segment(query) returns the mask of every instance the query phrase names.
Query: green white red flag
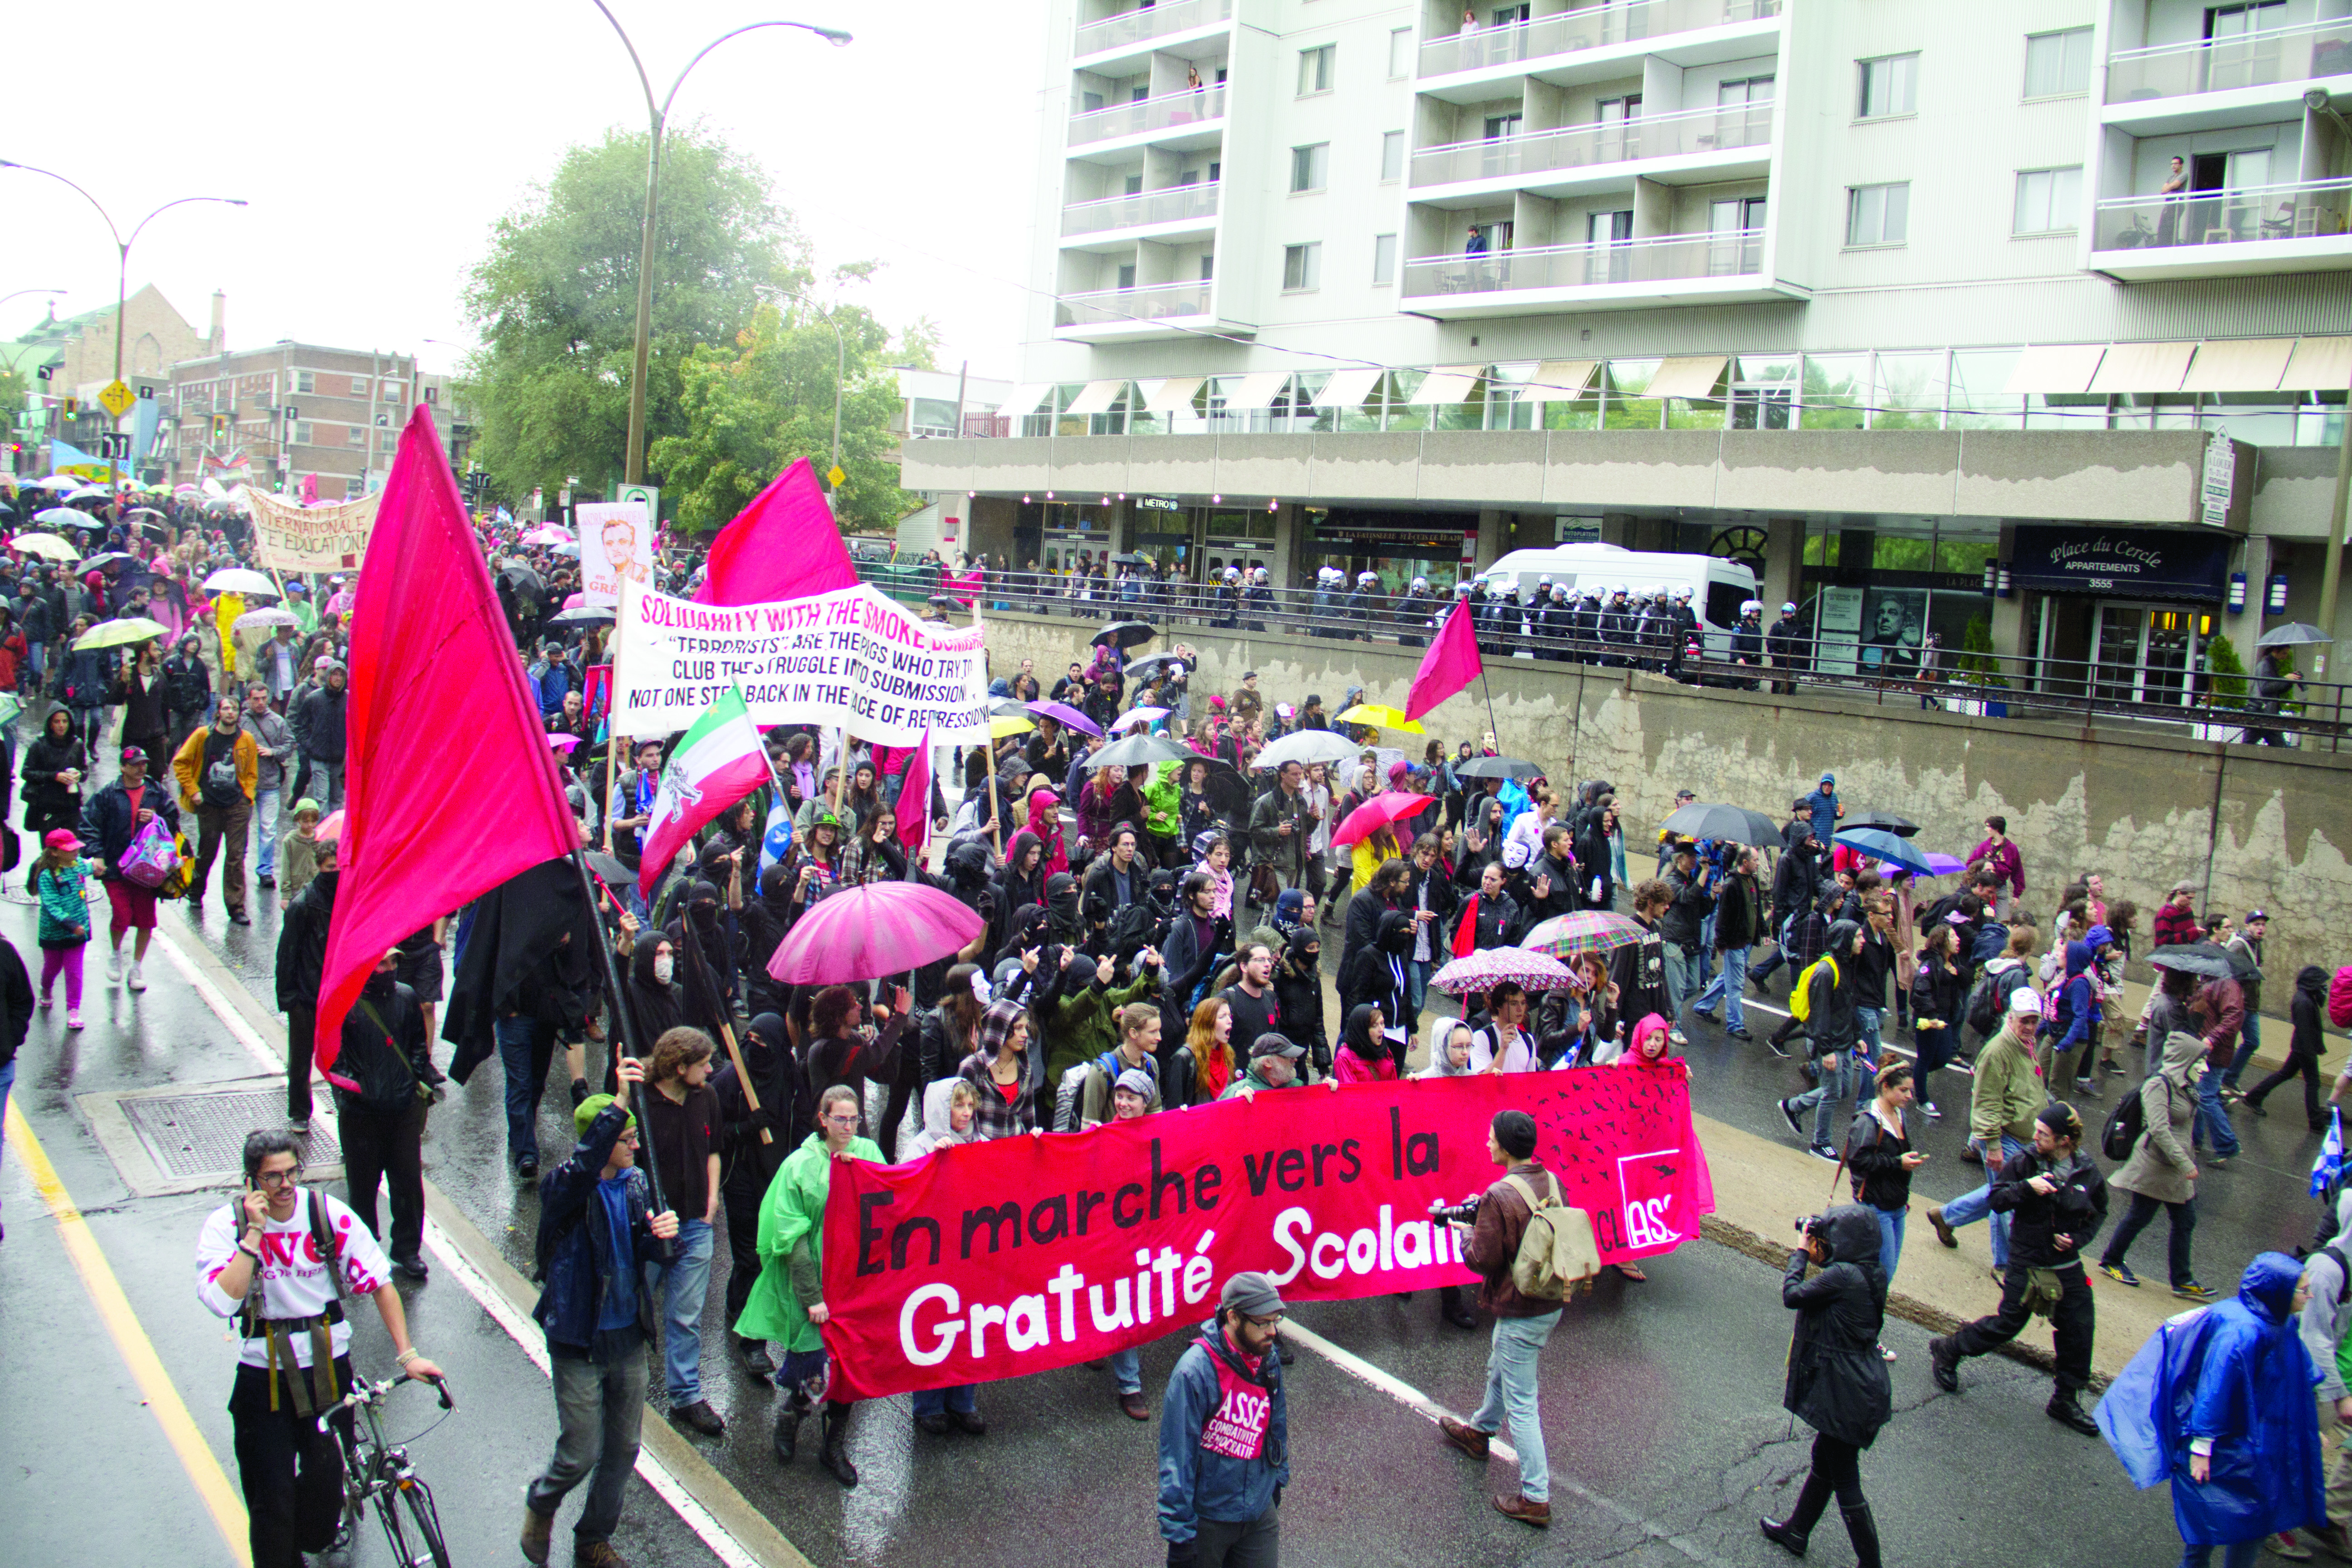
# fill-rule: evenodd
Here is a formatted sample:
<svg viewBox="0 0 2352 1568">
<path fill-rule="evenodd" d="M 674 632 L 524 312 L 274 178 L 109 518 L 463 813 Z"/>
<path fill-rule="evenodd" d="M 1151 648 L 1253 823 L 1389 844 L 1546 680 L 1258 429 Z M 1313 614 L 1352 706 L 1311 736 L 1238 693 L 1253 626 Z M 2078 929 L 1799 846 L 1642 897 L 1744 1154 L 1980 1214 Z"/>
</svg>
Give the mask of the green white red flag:
<svg viewBox="0 0 2352 1568">
<path fill-rule="evenodd" d="M 688 729 L 667 762 L 644 835 L 639 879 L 641 894 L 650 899 L 654 882 L 698 829 L 748 795 L 771 777 L 760 731 L 751 718 L 740 688 L 731 688 Z"/>
</svg>

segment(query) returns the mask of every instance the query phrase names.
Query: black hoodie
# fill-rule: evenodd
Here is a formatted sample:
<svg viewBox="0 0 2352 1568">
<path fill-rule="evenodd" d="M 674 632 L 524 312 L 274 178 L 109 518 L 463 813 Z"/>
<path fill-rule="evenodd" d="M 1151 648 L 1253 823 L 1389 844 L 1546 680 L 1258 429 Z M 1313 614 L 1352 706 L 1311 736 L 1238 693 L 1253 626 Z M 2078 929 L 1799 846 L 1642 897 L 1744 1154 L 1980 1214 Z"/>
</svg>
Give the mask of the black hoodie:
<svg viewBox="0 0 2352 1568">
<path fill-rule="evenodd" d="M 1782 1292 L 1783 1305 L 1799 1313 L 1787 1359 L 1783 1407 L 1818 1431 L 1858 1447 L 1868 1447 L 1891 1414 L 1891 1380 L 1876 1345 L 1882 1329 L 1887 1281 L 1879 1265 L 1879 1225 L 1874 1210 L 1851 1204 L 1829 1210 L 1819 1222 L 1832 1261 L 1808 1279 L 1809 1257 L 1803 1250 L 1791 1250 L 1785 1268 Z"/>
<path fill-rule="evenodd" d="M 1409 980 L 1414 921 L 1410 914 L 1392 909 L 1381 915 L 1375 942 L 1359 950 L 1349 963 L 1339 988 L 1341 1004 L 1351 1016 L 1359 1005 L 1370 1004 L 1380 1005 L 1387 1027 L 1402 1033 L 1390 1042 L 1391 1054 L 1402 1068 L 1403 1050 L 1402 1038 L 1410 1035 L 1416 1018 L 1409 1001 Z"/>
<path fill-rule="evenodd" d="M 1319 966 L 1320 935 L 1304 928 L 1292 934 L 1274 973 L 1273 987 L 1279 1004 L 1284 1035 L 1307 1049 L 1307 1059 L 1320 1071 L 1328 1071 L 1331 1063 L 1332 1047 L 1324 1020 L 1322 981 Z M 1318 949 L 1313 953 L 1307 952 L 1309 946 Z"/>
<path fill-rule="evenodd" d="M 719 1100 L 725 1127 L 723 1184 L 756 1200 L 764 1194 L 774 1174 L 799 1142 L 792 1132 L 803 1121 L 798 1110 L 806 1097 L 797 1056 L 789 1047 L 789 1037 L 782 1016 L 774 1012 L 763 1012 L 752 1017 L 738 1044 L 761 1109 L 756 1113 L 750 1109 L 741 1080 L 731 1059 L 719 1068 L 709 1083 Z M 770 1131 L 772 1142 L 761 1142 L 760 1131 Z"/>
</svg>

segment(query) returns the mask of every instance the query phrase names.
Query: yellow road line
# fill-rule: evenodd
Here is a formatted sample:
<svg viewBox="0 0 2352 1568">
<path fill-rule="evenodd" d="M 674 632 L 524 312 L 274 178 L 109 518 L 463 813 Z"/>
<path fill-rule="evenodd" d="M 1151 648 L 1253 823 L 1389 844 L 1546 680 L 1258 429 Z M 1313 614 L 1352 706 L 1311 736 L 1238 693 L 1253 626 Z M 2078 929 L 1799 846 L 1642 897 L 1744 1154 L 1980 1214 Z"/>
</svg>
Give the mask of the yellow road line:
<svg viewBox="0 0 2352 1568">
<path fill-rule="evenodd" d="M 86 1289 L 154 1416 L 239 1565 L 251 1568 L 247 1512 L 237 1489 L 229 1480 L 190 1415 L 88 1226 L 13 1097 L 6 1107 L 6 1134 L 58 1225 L 62 1240 Z"/>
</svg>

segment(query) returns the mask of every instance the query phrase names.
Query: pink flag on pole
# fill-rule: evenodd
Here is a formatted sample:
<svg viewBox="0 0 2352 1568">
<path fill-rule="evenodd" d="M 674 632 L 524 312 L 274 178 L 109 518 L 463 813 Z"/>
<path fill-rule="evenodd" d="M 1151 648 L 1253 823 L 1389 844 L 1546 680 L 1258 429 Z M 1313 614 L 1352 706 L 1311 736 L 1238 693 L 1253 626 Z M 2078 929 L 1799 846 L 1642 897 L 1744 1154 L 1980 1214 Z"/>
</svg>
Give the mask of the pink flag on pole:
<svg viewBox="0 0 2352 1568">
<path fill-rule="evenodd" d="M 771 603 L 832 592 L 858 583 L 856 567 L 807 458 L 794 462 L 762 491 L 717 537 L 710 549 L 706 579 L 697 596 L 698 602 L 725 605 Z"/>
<path fill-rule="evenodd" d="M 930 820 L 929 803 L 931 791 L 932 735 L 927 728 L 905 770 L 895 815 L 896 832 L 904 851 L 910 856 L 919 857 L 926 844 Z"/>
<path fill-rule="evenodd" d="M 1411 686 L 1404 710 L 1408 721 L 1417 720 L 1481 676 L 1484 668 L 1475 643 L 1474 619 L 1465 603 L 1457 603 L 1425 654 Z"/>
</svg>

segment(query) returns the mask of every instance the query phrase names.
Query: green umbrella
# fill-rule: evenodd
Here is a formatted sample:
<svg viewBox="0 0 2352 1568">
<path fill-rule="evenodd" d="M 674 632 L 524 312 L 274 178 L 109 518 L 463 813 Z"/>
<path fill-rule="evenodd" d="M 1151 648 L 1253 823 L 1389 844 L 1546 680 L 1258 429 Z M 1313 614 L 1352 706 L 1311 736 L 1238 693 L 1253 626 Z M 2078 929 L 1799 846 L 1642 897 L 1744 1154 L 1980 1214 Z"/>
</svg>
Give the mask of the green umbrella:
<svg viewBox="0 0 2352 1568">
<path fill-rule="evenodd" d="M 126 617 L 100 623 L 74 642 L 73 647 L 78 650 L 131 646 L 170 636 L 170 628 L 152 619 L 144 617 Z"/>
</svg>

